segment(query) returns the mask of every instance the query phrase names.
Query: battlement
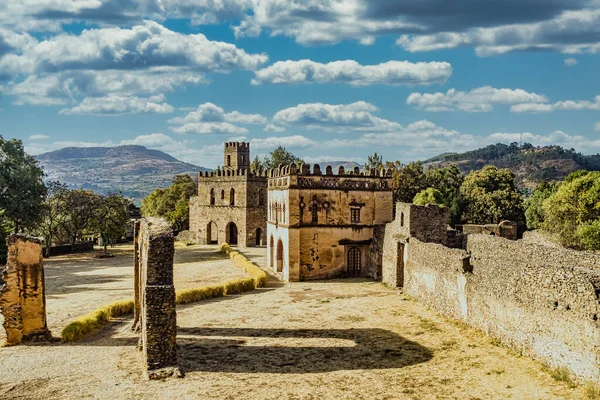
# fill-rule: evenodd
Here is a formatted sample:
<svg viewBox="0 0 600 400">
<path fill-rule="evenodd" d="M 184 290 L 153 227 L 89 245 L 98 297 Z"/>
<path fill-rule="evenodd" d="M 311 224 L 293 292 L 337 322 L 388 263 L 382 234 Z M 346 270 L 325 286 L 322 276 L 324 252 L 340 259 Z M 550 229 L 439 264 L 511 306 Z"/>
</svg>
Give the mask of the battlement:
<svg viewBox="0 0 600 400">
<path fill-rule="evenodd" d="M 253 172 L 247 169 L 238 169 L 234 170 L 230 169 L 226 169 L 222 170 L 208 171 L 198 173 L 198 179 L 199 183 L 203 178 L 229 177 L 247 177 L 251 178 L 260 177 L 267 177 L 268 171 L 265 169 L 261 169 L 258 171 Z"/>
<path fill-rule="evenodd" d="M 224 142 L 225 148 L 237 148 L 244 149 L 244 148 L 249 150 L 250 144 L 251 143 L 245 142 Z"/>
<path fill-rule="evenodd" d="M 277 168 L 270 169 L 267 174 L 269 179 L 268 185 L 269 189 L 278 189 L 294 187 L 303 188 L 315 188 L 349 190 L 392 190 L 391 181 L 392 169 L 371 169 L 367 173 L 361 172 L 359 167 L 355 167 L 352 171 L 345 171 L 343 166 L 338 167 L 337 175 L 333 175 L 333 168 L 327 164 L 324 175 L 319 164 L 314 164 L 311 171 L 310 164 L 302 164 L 298 165 L 293 163 L 285 166 L 281 165 Z"/>
</svg>

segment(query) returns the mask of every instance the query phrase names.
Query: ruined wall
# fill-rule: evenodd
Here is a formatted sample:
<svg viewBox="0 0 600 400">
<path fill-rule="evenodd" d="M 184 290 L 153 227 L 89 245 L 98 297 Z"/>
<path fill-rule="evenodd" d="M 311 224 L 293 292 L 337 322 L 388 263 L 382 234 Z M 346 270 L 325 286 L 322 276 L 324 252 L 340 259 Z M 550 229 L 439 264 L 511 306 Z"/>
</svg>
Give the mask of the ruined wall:
<svg viewBox="0 0 600 400">
<path fill-rule="evenodd" d="M 449 317 L 465 321 L 523 353 L 554 366 L 565 366 L 577 377 L 600 382 L 600 327 L 598 323 L 600 283 L 600 256 L 557 249 L 484 235 L 469 235 L 466 240 L 468 251 L 449 248 L 439 244 L 423 242 L 413 237 L 408 239 L 404 272 L 404 288 L 405 292 Z M 396 269 L 385 253 L 390 249 L 385 246 L 383 271 Z"/>
<path fill-rule="evenodd" d="M 15 344 L 28 340 L 42 340 L 47 339 L 52 335 L 47 328 L 44 271 L 41 240 L 21 235 L 11 235 L 7 238 L 8 252 L 7 264 L 2 273 L 4 284 L 0 289 L 0 306 L 4 319 L 4 328 L 7 333 L 7 344 Z"/>
<path fill-rule="evenodd" d="M 449 211 L 447 207 L 441 207 L 434 205 L 429 205 L 423 206 L 407 203 L 398 202 L 396 205 L 396 210 L 394 222 L 396 225 L 396 233 L 401 234 L 407 237 L 410 236 L 415 237 L 424 242 L 445 243 L 447 236 L 447 222 L 449 218 Z"/>
<path fill-rule="evenodd" d="M 175 289 L 173 285 L 173 273 L 174 239 L 172 230 L 169 224 L 164 220 L 156 218 L 141 219 L 137 235 L 137 245 L 139 254 L 135 259 L 139 262 L 136 266 L 139 270 L 139 287 L 135 289 L 139 294 L 141 306 L 140 316 L 141 320 L 141 336 L 140 341 L 144 363 L 150 379 L 158 379 L 168 376 L 181 374 L 177 366 L 176 341 L 176 318 Z"/>
<path fill-rule="evenodd" d="M 503 221 L 498 224 L 486 224 L 482 225 L 472 224 L 468 224 L 456 225 L 456 230 L 464 235 L 477 234 L 481 234 L 497 236 L 513 240 L 518 240 L 518 227 L 516 223 L 511 221 Z"/>
<path fill-rule="evenodd" d="M 382 272 L 383 252 L 385 236 L 385 232 L 386 224 L 381 224 L 379 225 L 375 225 L 373 229 L 373 236 L 371 244 L 368 251 L 367 260 L 367 264 L 365 270 L 365 276 L 378 280 L 382 280 Z"/>
<path fill-rule="evenodd" d="M 193 236 L 196 243 L 199 243 L 199 227 L 198 200 L 198 196 L 191 196 L 189 202 L 189 229 Z"/>
</svg>

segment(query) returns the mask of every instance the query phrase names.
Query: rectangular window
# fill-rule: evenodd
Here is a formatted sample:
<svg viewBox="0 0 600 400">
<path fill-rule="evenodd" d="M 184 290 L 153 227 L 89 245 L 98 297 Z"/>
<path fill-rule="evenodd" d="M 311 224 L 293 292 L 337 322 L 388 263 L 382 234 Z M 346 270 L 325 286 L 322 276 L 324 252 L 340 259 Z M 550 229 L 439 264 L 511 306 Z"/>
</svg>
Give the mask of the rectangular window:
<svg viewBox="0 0 600 400">
<path fill-rule="evenodd" d="M 360 208 L 351 208 L 351 223 L 360 223 Z"/>
</svg>

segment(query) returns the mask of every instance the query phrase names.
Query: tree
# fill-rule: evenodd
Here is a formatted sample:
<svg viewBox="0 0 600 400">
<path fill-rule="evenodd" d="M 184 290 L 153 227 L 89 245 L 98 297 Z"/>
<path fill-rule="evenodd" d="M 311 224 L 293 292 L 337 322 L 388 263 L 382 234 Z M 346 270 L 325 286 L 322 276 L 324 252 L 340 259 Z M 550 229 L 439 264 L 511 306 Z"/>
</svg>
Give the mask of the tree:
<svg viewBox="0 0 600 400">
<path fill-rule="evenodd" d="M 284 146 L 278 146 L 275 150 L 271 151 L 263 160 L 263 166 L 268 169 L 276 168 L 280 165 L 288 165 L 292 163 L 300 164 L 305 162 L 302 159 L 294 155 L 290 152 L 286 150 Z"/>
<path fill-rule="evenodd" d="M 420 162 L 412 162 L 408 164 L 403 164 L 398 161 L 394 163 L 387 163 L 387 167 L 393 169 L 392 178 L 392 185 L 394 192 L 394 202 L 398 202 L 398 201 L 411 203 L 415 196 L 415 195 L 428 187 L 427 179 Z"/>
<path fill-rule="evenodd" d="M 551 196 L 544 201 L 542 206 L 545 218 L 541 228 L 547 231 L 557 234 L 562 244 L 568 247 L 593 249 L 598 250 L 595 246 L 596 241 L 598 224 L 596 221 L 600 220 L 600 172 L 590 172 L 582 173 L 578 171 L 570 175 L 557 189 Z"/>
<path fill-rule="evenodd" d="M 127 226 L 129 221 L 128 202 L 121 194 L 110 194 L 109 195 L 100 197 L 96 207 L 91 225 L 90 230 L 102 238 L 104 249 L 104 254 L 106 257 L 108 243 L 114 243 L 126 234 Z"/>
<path fill-rule="evenodd" d="M 33 231 L 35 234 L 43 237 L 46 248 L 46 257 L 50 257 L 50 248 L 59 236 L 65 222 L 68 212 L 66 208 L 66 198 L 69 192 L 67 186 L 57 181 L 52 181 L 48 183 L 48 191 L 46 199 L 44 202 L 40 221 Z"/>
<path fill-rule="evenodd" d="M 12 222 L 12 230 L 17 232 L 24 228 L 32 227 L 40 218 L 42 211 L 42 203 L 46 194 L 46 188 L 43 181 L 43 171 L 34 157 L 25 153 L 22 141 L 16 139 L 6 140 L 0 135 L 0 209 L 4 209 L 4 217 Z"/>
<path fill-rule="evenodd" d="M 374 154 L 368 157 L 367 161 L 364 165 L 364 167 L 365 171 L 369 171 L 372 169 L 380 170 L 379 169 L 383 168 L 384 165 L 382 155 L 380 155 L 376 152 L 374 152 Z"/>
<path fill-rule="evenodd" d="M 173 228 L 178 231 L 189 229 L 189 198 L 197 193 L 197 186 L 193 179 L 188 175 L 178 175 L 174 177 L 172 185 L 168 188 L 164 189 L 156 189 L 148 196 L 142 200 L 142 215 L 149 216 L 162 217 L 172 224 Z"/>
<path fill-rule="evenodd" d="M 498 223 L 504 220 L 510 220 L 519 223 L 525 222 L 522 197 L 515 184 L 515 176 L 507 169 L 500 169 L 494 166 L 487 165 L 483 169 L 469 173 L 465 178 L 460 188 L 460 192 L 465 202 L 465 209 L 462 217 L 465 222 L 482 224 L 491 223 Z"/>
<path fill-rule="evenodd" d="M 540 228 L 545 219 L 544 214 L 543 205 L 544 201 L 552 195 L 556 190 L 557 186 L 544 181 L 542 181 L 536 188 L 530 197 L 525 202 L 525 210 L 526 224 L 528 229 L 536 229 Z"/>
<path fill-rule="evenodd" d="M 264 168 L 262 163 L 257 155 L 253 160 L 250 165 L 250 171 L 254 173 L 258 172 L 261 168 Z"/>
<path fill-rule="evenodd" d="M 7 250 L 6 241 L 7 235 L 10 231 L 9 224 L 8 220 L 4 218 L 5 211 L 2 209 L 0 209 L 0 270 L 7 260 Z M 1 275 L 0 278 L 1 281 Z"/>
<path fill-rule="evenodd" d="M 426 179 L 429 186 L 440 191 L 445 200 L 445 204 L 450 208 L 450 223 L 453 225 L 460 223 L 464 206 L 464 202 L 460 193 L 460 188 L 464 179 L 459 169 L 454 164 L 447 167 L 427 170 Z"/>
<path fill-rule="evenodd" d="M 413 203 L 419 205 L 425 205 L 432 204 L 442 206 L 447 206 L 446 200 L 441 192 L 437 189 L 431 187 L 418 193 L 413 199 Z"/>
<path fill-rule="evenodd" d="M 101 196 L 91 191 L 79 190 L 72 190 L 67 192 L 64 198 L 65 216 L 62 226 L 70 241 L 71 246 L 73 251 L 74 246 L 79 239 L 93 231 L 93 222 L 96 215 L 96 210 L 99 205 Z"/>
</svg>

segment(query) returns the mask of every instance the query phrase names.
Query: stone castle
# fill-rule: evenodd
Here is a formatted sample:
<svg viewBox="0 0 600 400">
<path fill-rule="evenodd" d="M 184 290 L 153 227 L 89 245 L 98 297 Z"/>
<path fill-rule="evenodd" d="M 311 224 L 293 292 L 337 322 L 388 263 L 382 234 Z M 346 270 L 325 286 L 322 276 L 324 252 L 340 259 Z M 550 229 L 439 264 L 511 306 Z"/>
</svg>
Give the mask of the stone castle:
<svg viewBox="0 0 600 400">
<path fill-rule="evenodd" d="M 241 247 L 266 245 L 266 235 L 267 171 L 250 172 L 250 143 L 228 142 L 224 145 L 224 167 L 218 171 L 198 173 L 198 195 L 190 198 L 190 230 L 196 238 L 196 242 L 202 244 L 218 244 L 227 243 Z"/>
</svg>

